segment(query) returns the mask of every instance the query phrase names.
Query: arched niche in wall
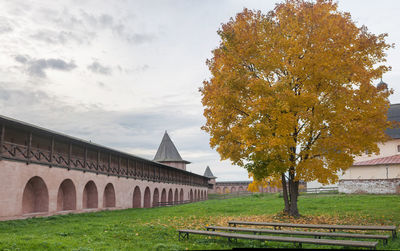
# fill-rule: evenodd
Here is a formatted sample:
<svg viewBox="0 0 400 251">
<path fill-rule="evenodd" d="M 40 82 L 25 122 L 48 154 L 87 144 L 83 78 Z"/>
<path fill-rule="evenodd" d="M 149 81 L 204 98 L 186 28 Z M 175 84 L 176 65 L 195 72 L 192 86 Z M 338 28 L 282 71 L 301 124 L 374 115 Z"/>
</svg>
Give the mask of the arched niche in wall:
<svg viewBox="0 0 400 251">
<path fill-rule="evenodd" d="M 179 195 L 177 187 L 175 190 L 174 197 L 174 202 L 178 202 L 179 200 Z"/>
<path fill-rule="evenodd" d="M 77 210 L 76 209 L 76 191 L 75 186 L 71 179 L 65 179 L 60 185 L 58 190 L 57 201 L 57 211 Z"/>
<path fill-rule="evenodd" d="M 23 214 L 42 212 L 48 212 L 49 204 L 49 196 L 47 187 L 43 179 L 38 176 L 33 176 L 26 184 L 23 192 L 22 205 L 22 210 Z"/>
<path fill-rule="evenodd" d="M 157 188 L 155 188 L 153 195 L 153 207 L 158 206 L 159 200 L 159 192 Z"/>
<path fill-rule="evenodd" d="M 141 206 L 141 192 L 139 186 L 136 186 L 133 193 L 133 206 L 131 207 L 136 208 L 140 208 Z M 148 192 L 148 196 L 150 196 L 150 192 Z M 150 197 L 149 200 L 150 202 Z"/>
<path fill-rule="evenodd" d="M 161 199 L 162 204 L 163 203 L 167 202 L 167 197 L 166 190 L 164 189 L 162 190 Z"/>
<path fill-rule="evenodd" d="M 143 207 L 146 208 L 150 208 L 151 206 L 151 196 L 149 187 L 146 187 L 144 194 L 144 203 Z"/>
<path fill-rule="evenodd" d="M 173 193 L 172 189 L 169 189 L 168 196 L 168 202 L 171 203 L 173 202 Z"/>
<path fill-rule="evenodd" d="M 103 206 L 104 208 L 108 208 L 115 207 L 116 205 L 116 200 L 114 187 L 112 183 L 108 183 L 105 188 L 104 190 L 103 201 Z"/>
<path fill-rule="evenodd" d="M 84 188 L 83 195 L 83 204 L 82 202 L 83 208 L 97 208 L 98 206 L 98 195 L 97 188 L 94 182 L 93 181 L 89 181 L 85 186 Z"/>
</svg>

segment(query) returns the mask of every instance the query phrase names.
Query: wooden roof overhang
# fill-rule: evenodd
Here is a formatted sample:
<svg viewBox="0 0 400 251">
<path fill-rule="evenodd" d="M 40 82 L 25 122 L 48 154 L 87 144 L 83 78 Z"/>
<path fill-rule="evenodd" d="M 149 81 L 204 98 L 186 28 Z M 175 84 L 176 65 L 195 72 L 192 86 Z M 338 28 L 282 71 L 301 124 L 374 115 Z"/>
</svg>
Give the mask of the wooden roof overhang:
<svg viewBox="0 0 400 251">
<path fill-rule="evenodd" d="M 102 152 L 107 152 L 118 156 L 136 160 L 141 161 L 148 164 L 169 170 L 186 174 L 191 176 L 198 177 L 206 180 L 210 179 L 204 176 L 187 171 L 160 163 L 127 153 L 85 140 L 54 131 L 38 126 L 21 121 L 1 115 L 0 116 L 0 127 L 8 126 L 24 131 L 33 133 L 39 135 L 47 136 L 51 138 L 52 136 L 56 140 L 73 143 L 74 144 L 89 148 L 94 150 L 98 150 Z"/>
</svg>

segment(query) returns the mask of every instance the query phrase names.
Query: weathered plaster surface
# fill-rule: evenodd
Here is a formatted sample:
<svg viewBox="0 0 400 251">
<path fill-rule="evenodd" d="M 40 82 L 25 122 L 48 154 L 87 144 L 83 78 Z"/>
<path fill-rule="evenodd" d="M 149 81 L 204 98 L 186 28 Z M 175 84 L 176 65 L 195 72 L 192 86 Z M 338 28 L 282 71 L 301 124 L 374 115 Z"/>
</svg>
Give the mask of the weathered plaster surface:
<svg viewBox="0 0 400 251">
<path fill-rule="evenodd" d="M 386 165 L 364 166 L 352 166 L 344 172 L 340 179 L 387 179 L 400 178 L 400 164 L 396 164 L 398 165 Z"/>
<path fill-rule="evenodd" d="M 380 194 L 400 194 L 400 179 L 365 179 L 363 180 L 340 180 L 338 188 L 340 193 L 359 193 Z"/>
</svg>

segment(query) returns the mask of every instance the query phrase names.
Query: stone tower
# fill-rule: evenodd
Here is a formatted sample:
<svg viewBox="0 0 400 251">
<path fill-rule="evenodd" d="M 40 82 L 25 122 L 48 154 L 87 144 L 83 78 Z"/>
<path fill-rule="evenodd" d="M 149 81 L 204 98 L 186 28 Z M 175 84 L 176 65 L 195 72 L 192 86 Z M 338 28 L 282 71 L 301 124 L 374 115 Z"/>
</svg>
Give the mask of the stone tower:
<svg viewBox="0 0 400 251">
<path fill-rule="evenodd" d="M 186 170 L 186 164 L 190 164 L 190 162 L 182 159 L 177 149 L 167 133 L 167 131 L 165 131 L 165 133 L 155 156 L 153 160 L 162 163 L 166 165 L 184 170 Z"/>
<path fill-rule="evenodd" d="M 209 167 L 208 165 L 205 171 L 203 176 L 207 177 L 208 179 L 209 177 L 208 188 L 208 193 L 215 193 L 216 183 L 216 179 L 217 177 L 212 174 L 214 173 L 212 173 L 210 168 Z"/>
</svg>

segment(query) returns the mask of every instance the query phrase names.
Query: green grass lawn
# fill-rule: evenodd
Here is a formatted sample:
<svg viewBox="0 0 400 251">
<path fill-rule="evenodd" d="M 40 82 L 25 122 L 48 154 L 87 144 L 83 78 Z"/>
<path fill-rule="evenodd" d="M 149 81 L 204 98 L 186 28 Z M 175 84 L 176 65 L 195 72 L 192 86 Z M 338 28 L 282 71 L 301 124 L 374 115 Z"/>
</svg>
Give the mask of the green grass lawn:
<svg viewBox="0 0 400 251">
<path fill-rule="evenodd" d="M 299 208 L 302 215 L 299 219 L 292 219 L 280 214 L 283 207 L 283 201 L 278 194 L 261 196 L 257 195 L 221 200 L 211 200 L 170 207 L 143 209 L 132 209 L 113 211 L 105 211 L 96 213 L 74 214 L 31 219 L 0 222 L 0 250 L 50 249 L 55 250 L 63 249 L 70 250 L 181 250 L 228 249 L 236 247 L 252 247 L 293 248 L 293 244 L 239 240 L 231 244 L 227 239 L 201 236 L 190 236 L 189 240 L 178 241 L 177 229 L 183 228 L 204 229 L 205 225 L 227 225 L 228 220 L 242 220 L 329 224 L 393 225 L 400 226 L 400 195 L 325 195 L 299 196 Z M 378 249 L 394 249 L 400 250 L 400 237 L 395 240 L 390 240 L 388 245 L 379 244 Z M 303 244 L 303 248 L 342 248 L 331 246 L 316 246 Z"/>
</svg>

